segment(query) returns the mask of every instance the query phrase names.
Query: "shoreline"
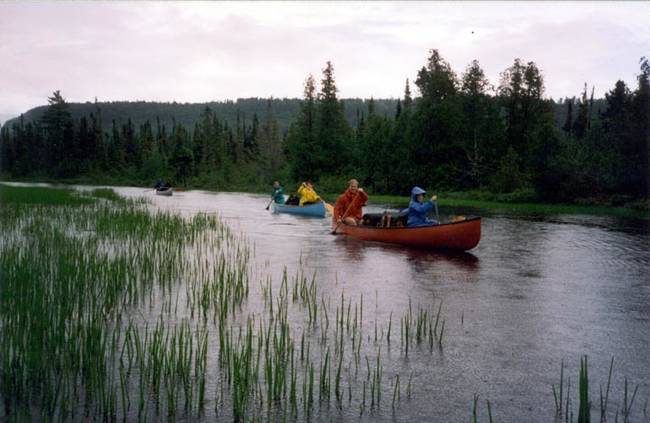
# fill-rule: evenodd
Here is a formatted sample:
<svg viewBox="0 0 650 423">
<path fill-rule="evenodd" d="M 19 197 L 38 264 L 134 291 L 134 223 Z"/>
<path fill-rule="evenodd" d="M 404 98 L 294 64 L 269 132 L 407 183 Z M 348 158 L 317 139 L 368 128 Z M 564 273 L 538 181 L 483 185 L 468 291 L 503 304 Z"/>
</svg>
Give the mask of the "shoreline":
<svg viewBox="0 0 650 423">
<path fill-rule="evenodd" d="M 650 210 L 644 210 L 626 206 L 588 205 L 557 203 L 559 204 L 527 202 L 506 202 L 472 199 L 470 193 L 459 192 L 447 193 L 441 191 L 438 195 L 438 204 L 442 207 L 457 207 L 511 213 L 518 213 L 536 215 L 570 214 L 577 215 L 607 216 L 645 220 L 650 220 Z M 6 182 L 29 183 L 43 183 L 66 186 L 73 185 L 103 186 L 107 187 L 116 186 L 126 186 L 151 188 L 147 186 L 142 186 L 124 181 L 112 181 L 105 183 L 99 183 L 95 180 L 83 179 L 66 179 L 66 180 L 46 178 L 39 179 L 29 178 L 12 179 L 8 178 L 0 178 L 0 183 Z M 369 194 L 370 198 L 369 203 L 377 205 L 385 205 L 397 208 L 407 206 L 410 199 L 408 196 Z M 233 189 L 219 190 L 210 187 L 192 186 L 177 186 L 178 191 L 201 190 L 217 192 L 238 192 L 252 194 L 268 194 L 264 190 L 234 185 Z M 320 193 L 321 197 L 327 202 L 333 203 L 340 194 L 336 193 Z"/>
</svg>

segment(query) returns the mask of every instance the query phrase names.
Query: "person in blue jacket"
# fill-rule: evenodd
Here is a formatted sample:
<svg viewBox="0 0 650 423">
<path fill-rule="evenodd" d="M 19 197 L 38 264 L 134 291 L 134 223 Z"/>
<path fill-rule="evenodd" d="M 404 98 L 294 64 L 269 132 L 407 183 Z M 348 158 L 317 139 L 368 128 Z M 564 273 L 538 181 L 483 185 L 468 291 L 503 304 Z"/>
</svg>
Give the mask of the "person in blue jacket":
<svg viewBox="0 0 650 423">
<path fill-rule="evenodd" d="M 284 204 L 285 202 L 284 196 L 283 193 L 283 189 L 279 182 L 280 181 L 274 181 L 273 186 L 273 190 L 271 194 L 271 196 L 276 204 Z"/>
<path fill-rule="evenodd" d="M 427 214 L 434 206 L 434 202 L 438 197 L 434 195 L 430 200 L 424 201 L 424 194 L 427 192 L 421 188 L 416 186 L 412 190 L 411 195 L 411 199 L 408 210 L 408 214 L 407 227 L 427 226 L 436 225 L 440 222 L 436 220 L 427 218 Z"/>
</svg>

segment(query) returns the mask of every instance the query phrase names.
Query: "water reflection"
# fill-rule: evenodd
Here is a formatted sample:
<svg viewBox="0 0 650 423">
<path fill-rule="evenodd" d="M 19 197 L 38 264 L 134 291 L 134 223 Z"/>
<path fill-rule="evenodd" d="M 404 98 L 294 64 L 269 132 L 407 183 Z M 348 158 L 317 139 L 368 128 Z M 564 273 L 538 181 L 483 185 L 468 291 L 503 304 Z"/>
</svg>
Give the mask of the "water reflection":
<svg viewBox="0 0 650 423">
<path fill-rule="evenodd" d="M 434 251 L 383 243 L 363 241 L 346 235 L 337 235 L 334 242 L 336 246 L 344 250 L 349 260 L 359 262 L 365 259 L 367 253 L 376 256 L 380 254 L 398 255 L 402 257 L 409 263 L 415 266 L 426 266 L 427 263 L 446 262 L 455 266 L 468 270 L 478 270 L 479 258 L 470 252 Z"/>
</svg>

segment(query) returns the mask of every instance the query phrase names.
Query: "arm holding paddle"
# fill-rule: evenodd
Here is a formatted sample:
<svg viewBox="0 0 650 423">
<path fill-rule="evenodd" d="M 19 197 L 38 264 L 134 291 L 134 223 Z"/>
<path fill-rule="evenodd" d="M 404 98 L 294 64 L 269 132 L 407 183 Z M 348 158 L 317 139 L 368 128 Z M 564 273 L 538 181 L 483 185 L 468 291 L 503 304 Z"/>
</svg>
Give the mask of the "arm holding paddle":
<svg viewBox="0 0 650 423">
<path fill-rule="evenodd" d="M 436 217 L 436 221 L 439 222 L 440 222 L 438 210 L 437 197 L 438 196 L 434 194 L 431 198 L 431 202 L 433 203 L 435 209 Z"/>
<path fill-rule="evenodd" d="M 342 223 L 353 225 L 357 225 L 361 221 L 363 214 L 362 208 L 368 200 L 368 196 L 362 189 L 358 187 L 358 182 L 353 178 L 349 183 L 348 189 L 338 198 L 334 210 L 334 222 L 337 224 L 332 233 L 335 233 L 336 231 Z"/>
<path fill-rule="evenodd" d="M 273 186 L 273 190 L 271 194 L 271 199 L 266 207 L 266 211 L 267 209 L 268 211 L 270 206 L 274 201 L 279 204 L 283 204 L 284 200 L 283 189 L 279 182 L 280 181 L 274 181 Z"/>
<path fill-rule="evenodd" d="M 432 220 L 427 217 L 428 212 L 435 207 L 437 212 L 437 197 L 434 193 L 430 200 L 424 201 L 425 190 L 416 186 L 411 190 L 411 199 L 408 210 L 409 210 L 407 222 L 407 226 L 411 227 L 433 225 L 438 224 L 438 220 Z"/>
</svg>

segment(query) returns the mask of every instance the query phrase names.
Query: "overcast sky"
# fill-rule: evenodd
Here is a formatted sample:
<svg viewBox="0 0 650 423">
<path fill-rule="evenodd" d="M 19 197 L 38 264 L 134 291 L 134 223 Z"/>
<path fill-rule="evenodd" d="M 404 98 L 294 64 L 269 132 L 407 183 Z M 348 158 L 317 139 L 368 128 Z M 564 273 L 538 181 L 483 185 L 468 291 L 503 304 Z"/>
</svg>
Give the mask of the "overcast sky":
<svg viewBox="0 0 650 423">
<path fill-rule="evenodd" d="M 430 48 L 436 48 L 460 76 L 470 61 L 477 58 L 492 83 L 497 85 L 500 73 L 517 58 L 536 62 L 545 76 L 546 95 L 555 98 L 579 95 L 585 82 L 596 87 L 596 96 L 601 96 L 621 78 L 634 88 L 641 56 L 650 56 L 650 2 L 607 3 L 511 2 L 357 2 L 270 2 L 266 3 L 202 2 L 8 2 L 0 0 L 0 116 L 15 115 L 46 102 L 46 97 L 58 88 L 70 102 L 132 100 L 194 102 L 254 97 L 301 97 L 305 78 L 311 72 L 318 80 L 327 59 L 333 62 L 340 97 L 395 98 L 402 96 L 406 77 L 412 80 L 425 62 Z"/>
</svg>

